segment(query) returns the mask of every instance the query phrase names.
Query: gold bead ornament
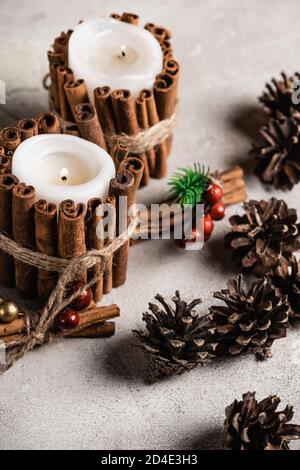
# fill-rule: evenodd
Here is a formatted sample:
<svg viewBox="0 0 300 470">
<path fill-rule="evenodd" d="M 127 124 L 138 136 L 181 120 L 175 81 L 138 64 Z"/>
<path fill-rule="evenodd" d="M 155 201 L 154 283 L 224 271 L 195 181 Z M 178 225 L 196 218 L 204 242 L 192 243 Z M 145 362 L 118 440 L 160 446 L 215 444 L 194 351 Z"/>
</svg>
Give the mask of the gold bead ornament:
<svg viewBox="0 0 300 470">
<path fill-rule="evenodd" d="M 17 304 L 11 301 L 7 300 L 0 299 L 0 323 L 10 323 L 18 317 L 20 312 L 18 307 Z"/>
</svg>

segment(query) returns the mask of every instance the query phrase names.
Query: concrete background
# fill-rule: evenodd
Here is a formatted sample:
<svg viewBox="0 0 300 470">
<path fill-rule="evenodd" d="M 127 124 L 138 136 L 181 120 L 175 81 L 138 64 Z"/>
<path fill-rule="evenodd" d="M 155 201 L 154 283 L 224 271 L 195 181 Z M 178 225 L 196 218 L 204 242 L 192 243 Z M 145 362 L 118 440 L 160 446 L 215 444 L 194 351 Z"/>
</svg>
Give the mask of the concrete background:
<svg viewBox="0 0 300 470">
<path fill-rule="evenodd" d="M 0 448 L 5 449 L 166 449 L 217 448 L 221 446 L 224 407 L 248 390 L 256 390 L 259 398 L 276 393 L 282 398 L 283 406 L 288 402 L 295 405 L 295 422 L 300 422 L 299 386 L 299 329 L 289 332 L 288 338 L 276 342 L 273 350 L 274 358 L 267 362 L 258 362 L 252 357 L 243 357 L 196 370 L 183 376 L 149 386 L 145 382 L 145 362 L 133 347 L 131 329 L 141 326 L 141 315 L 157 291 L 170 298 L 177 287 L 186 298 L 201 296 L 204 300 L 201 310 L 205 313 L 214 291 L 224 287 L 227 278 L 234 273 L 228 254 L 223 252 L 223 235 L 229 229 L 227 220 L 219 224 L 213 239 L 202 252 L 182 252 L 169 242 L 152 241 L 132 248 L 127 284 L 106 298 L 104 303 L 118 302 L 123 315 L 117 322 L 117 335 L 110 340 L 70 340 L 32 351 L 0 380 Z M 0 126 L 13 124 L 17 118 L 31 116 L 47 108 L 47 97 L 41 86 L 41 80 L 47 69 L 46 52 L 56 34 L 76 25 L 78 20 L 112 12 L 133 11 L 139 13 L 143 22 L 150 21 L 167 26 L 173 31 L 176 54 L 182 65 L 181 100 L 181 114 L 170 162 L 170 172 L 179 166 L 199 161 L 219 170 L 242 161 L 249 169 L 247 151 L 262 119 L 256 99 L 266 81 L 283 69 L 290 73 L 299 70 L 299 25 L 300 5 L 298 1 L 260 0 L 202 0 L 106 1 L 2 0 L 0 7 L 1 29 L 0 78 L 7 83 L 7 106 L 0 106 Z M 152 181 L 150 186 L 140 192 L 140 200 L 149 202 L 160 197 L 166 189 L 166 181 Z M 247 179 L 249 195 L 253 198 L 268 197 L 268 193 L 251 173 Z M 286 194 L 279 191 L 272 193 L 300 209 L 299 187 Z M 300 449 L 300 442 L 292 447 Z"/>
</svg>

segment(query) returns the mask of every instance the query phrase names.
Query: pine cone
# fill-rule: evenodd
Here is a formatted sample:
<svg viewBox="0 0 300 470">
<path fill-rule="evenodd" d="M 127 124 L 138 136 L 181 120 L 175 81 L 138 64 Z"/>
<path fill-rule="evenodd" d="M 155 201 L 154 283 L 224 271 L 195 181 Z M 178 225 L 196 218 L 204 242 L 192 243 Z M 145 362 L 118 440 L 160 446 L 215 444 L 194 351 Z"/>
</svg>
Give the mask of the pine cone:
<svg viewBox="0 0 300 470">
<path fill-rule="evenodd" d="M 141 342 L 140 346 L 151 362 L 161 375 L 180 374 L 190 370 L 198 365 L 203 365 L 208 362 L 214 357 L 213 352 L 216 346 L 215 344 L 206 344 L 205 337 L 207 333 L 207 318 L 201 318 L 197 312 L 192 309 L 202 301 L 198 298 L 188 304 L 180 298 L 179 292 L 177 290 L 173 299 L 175 308 L 167 303 L 161 295 L 156 295 L 155 299 L 161 304 L 163 308 L 155 304 L 149 303 L 149 309 L 152 311 L 143 314 L 143 319 L 146 324 L 146 330 L 133 331 Z"/>
<path fill-rule="evenodd" d="M 239 261 L 246 270 L 254 270 L 254 274 L 261 275 L 271 271 L 277 267 L 283 257 L 289 258 L 292 252 L 300 248 L 300 239 L 299 234 L 300 228 L 300 224 L 297 224 L 297 213 L 295 209 L 290 209 L 284 201 L 272 198 L 267 201 L 263 200 L 259 201 L 254 200 L 244 203 L 245 214 L 241 216 L 237 215 L 231 217 L 230 222 L 232 226 L 232 231 L 225 235 L 225 242 L 226 246 L 232 248 L 234 257 Z"/>
<path fill-rule="evenodd" d="M 300 426 L 297 425 L 287 424 L 293 417 L 293 406 L 288 406 L 282 411 L 276 411 L 281 399 L 276 396 L 270 396 L 259 402 L 255 399 L 255 393 L 249 392 L 243 395 L 243 401 L 236 400 L 229 406 L 225 410 L 226 419 L 224 424 L 225 438 L 225 445 L 227 449 L 234 450 L 289 450 L 289 445 L 290 441 L 300 439 Z"/>
<path fill-rule="evenodd" d="M 299 110 L 299 106 L 293 103 L 292 99 L 292 95 L 295 89 L 295 85 L 300 77 L 299 73 L 296 73 L 292 76 L 289 77 L 282 71 L 280 80 L 272 79 L 271 82 L 266 84 L 266 89 L 263 93 L 259 98 L 259 100 L 263 105 L 265 111 L 273 117 L 280 119 L 284 118 L 285 116 L 289 117 L 298 114 Z"/>
<path fill-rule="evenodd" d="M 258 353 L 264 357 L 270 357 L 270 348 L 274 340 L 285 337 L 288 325 L 289 311 L 288 303 L 286 298 L 281 296 L 277 296 L 275 289 L 271 284 L 267 278 L 263 278 L 253 283 L 249 289 L 243 289 L 243 276 L 239 275 L 236 279 L 232 279 L 228 281 L 228 288 L 214 294 L 214 297 L 225 302 L 226 306 L 212 306 L 210 309 L 210 319 L 215 326 L 214 331 L 215 340 L 218 345 L 218 354 L 223 351 L 233 355 L 237 355 L 244 352 Z"/>
<path fill-rule="evenodd" d="M 274 273 L 270 276 L 272 284 L 276 289 L 279 295 L 285 296 L 287 297 L 290 309 L 289 316 L 290 314 L 290 320 L 296 319 L 300 319 L 300 264 L 294 256 L 288 261 L 284 259 L 276 269 Z"/>
<path fill-rule="evenodd" d="M 268 125 L 262 128 L 260 132 L 261 142 L 257 145 L 253 145 L 250 153 L 256 161 L 255 173 L 264 183 L 273 185 L 277 188 L 286 189 L 292 189 L 294 185 L 300 181 L 300 127 L 299 122 L 292 118 L 287 118 L 282 120 L 271 119 Z"/>
</svg>

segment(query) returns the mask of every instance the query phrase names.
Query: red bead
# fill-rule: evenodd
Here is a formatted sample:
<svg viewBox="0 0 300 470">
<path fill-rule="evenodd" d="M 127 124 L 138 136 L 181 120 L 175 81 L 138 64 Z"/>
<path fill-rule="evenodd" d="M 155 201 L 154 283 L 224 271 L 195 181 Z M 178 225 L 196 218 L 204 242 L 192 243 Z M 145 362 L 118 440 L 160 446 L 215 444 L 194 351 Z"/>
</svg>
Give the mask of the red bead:
<svg viewBox="0 0 300 470">
<path fill-rule="evenodd" d="M 220 220 L 224 218 L 225 214 L 225 207 L 224 203 L 220 201 L 216 204 L 210 209 L 210 214 L 213 220 Z"/>
<path fill-rule="evenodd" d="M 92 291 L 89 287 L 82 292 L 82 294 L 77 297 L 71 302 L 70 307 L 71 308 L 77 311 L 80 311 L 85 309 L 89 306 L 93 299 Z M 68 291 L 68 295 L 72 295 L 72 293 L 75 293 L 82 285 L 79 283 L 74 283 Z"/>
<path fill-rule="evenodd" d="M 79 314 L 75 311 L 69 308 L 67 308 L 58 314 L 58 315 L 56 319 L 56 325 L 61 329 L 71 329 L 77 326 L 79 322 Z"/>
<path fill-rule="evenodd" d="M 204 241 L 208 241 L 211 236 L 212 233 L 214 228 L 214 223 L 210 215 L 211 214 L 206 214 L 203 219 L 204 238 Z"/>
<path fill-rule="evenodd" d="M 213 184 L 204 194 L 205 199 L 210 205 L 214 205 L 215 204 L 221 200 L 223 196 L 223 190 L 219 185 L 215 184 Z"/>
</svg>

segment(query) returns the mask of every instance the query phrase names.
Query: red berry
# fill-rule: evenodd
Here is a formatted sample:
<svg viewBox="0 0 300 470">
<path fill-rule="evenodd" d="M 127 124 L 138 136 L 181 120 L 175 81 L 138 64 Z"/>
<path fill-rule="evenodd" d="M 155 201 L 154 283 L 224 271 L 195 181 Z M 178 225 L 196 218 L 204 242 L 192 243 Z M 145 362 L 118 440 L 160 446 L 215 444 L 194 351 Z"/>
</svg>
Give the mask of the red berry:
<svg viewBox="0 0 300 470">
<path fill-rule="evenodd" d="M 223 202 L 221 201 L 216 204 L 210 209 L 210 214 L 213 220 L 220 220 L 224 218 L 225 214 L 225 206 Z"/>
<path fill-rule="evenodd" d="M 70 307 L 71 308 L 77 311 L 79 311 L 83 310 L 89 306 L 93 299 L 92 291 L 89 287 L 82 292 L 82 294 L 77 297 L 71 302 Z M 68 290 L 68 295 L 72 295 L 72 293 L 75 293 L 80 287 L 84 287 L 79 283 L 74 283 Z"/>
<path fill-rule="evenodd" d="M 214 205 L 215 204 L 221 200 L 223 196 L 223 190 L 219 185 L 215 184 L 214 184 L 204 193 L 205 199 L 210 205 Z"/>
<path fill-rule="evenodd" d="M 186 243 L 194 243 L 201 238 L 201 233 L 198 229 L 194 228 L 191 233 L 191 237 L 190 238 L 185 240 Z"/>
<path fill-rule="evenodd" d="M 75 311 L 69 308 L 65 308 L 62 312 L 59 313 L 56 319 L 56 325 L 61 329 L 71 329 L 77 326 L 79 322 L 79 314 Z"/>
<path fill-rule="evenodd" d="M 213 231 L 214 227 L 214 223 L 210 215 L 211 214 L 206 214 L 203 218 L 204 239 L 204 241 L 208 241 Z"/>
</svg>

